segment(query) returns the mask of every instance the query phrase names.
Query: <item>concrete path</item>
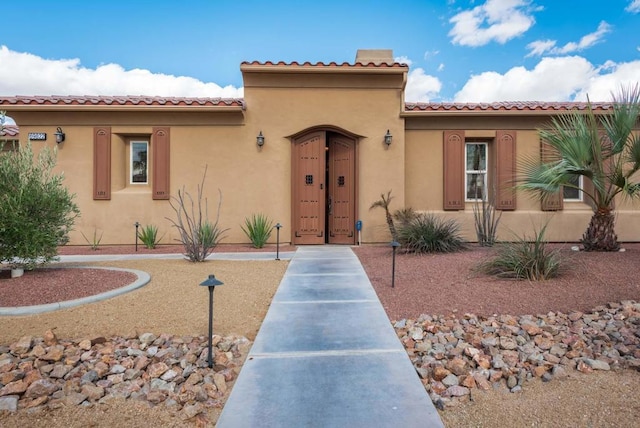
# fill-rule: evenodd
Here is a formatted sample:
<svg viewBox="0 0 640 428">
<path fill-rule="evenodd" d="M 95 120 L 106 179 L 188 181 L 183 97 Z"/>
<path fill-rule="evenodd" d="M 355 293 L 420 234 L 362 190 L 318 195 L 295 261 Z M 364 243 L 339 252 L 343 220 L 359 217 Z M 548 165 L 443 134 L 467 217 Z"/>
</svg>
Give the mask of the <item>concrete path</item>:
<svg viewBox="0 0 640 428">
<path fill-rule="evenodd" d="M 316 246 L 299 248 L 289 265 L 255 341 L 217 424 L 220 428 L 264 427 L 444 427 L 356 256 L 349 247 Z"/>
</svg>

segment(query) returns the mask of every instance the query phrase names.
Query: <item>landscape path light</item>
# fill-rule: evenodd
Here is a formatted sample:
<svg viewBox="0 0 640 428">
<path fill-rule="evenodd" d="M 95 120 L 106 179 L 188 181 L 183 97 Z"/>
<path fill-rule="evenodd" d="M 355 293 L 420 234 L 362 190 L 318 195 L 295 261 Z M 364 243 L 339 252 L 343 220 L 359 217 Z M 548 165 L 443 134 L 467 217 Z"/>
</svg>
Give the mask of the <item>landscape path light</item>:
<svg viewBox="0 0 640 428">
<path fill-rule="evenodd" d="M 208 341 L 208 367 L 213 368 L 212 346 L 213 326 L 213 294 L 215 286 L 223 285 L 223 282 L 217 280 L 213 274 L 210 274 L 207 279 L 199 285 L 208 287 L 209 293 L 209 308 Z"/>
<path fill-rule="evenodd" d="M 135 250 L 137 253 L 138 249 L 138 235 L 139 237 L 138 229 L 140 225 L 140 223 L 136 221 L 134 224 L 135 228 Z"/>
<path fill-rule="evenodd" d="M 278 222 L 275 226 L 275 227 L 277 231 L 277 245 L 276 250 L 277 248 L 276 255 L 276 259 L 274 260 L 280 260 L 279 255 L 279 240 L 280 228 L 282 228 L 282 225 L 279 223 Z"/>
<path fill-rule="evenodd" d="M 396 287 L 395 286 L 395 262 L 396 250 L 401 244 L 395 240 L 391 242 L 392 252 L 392 288 Z"/>
</svg>

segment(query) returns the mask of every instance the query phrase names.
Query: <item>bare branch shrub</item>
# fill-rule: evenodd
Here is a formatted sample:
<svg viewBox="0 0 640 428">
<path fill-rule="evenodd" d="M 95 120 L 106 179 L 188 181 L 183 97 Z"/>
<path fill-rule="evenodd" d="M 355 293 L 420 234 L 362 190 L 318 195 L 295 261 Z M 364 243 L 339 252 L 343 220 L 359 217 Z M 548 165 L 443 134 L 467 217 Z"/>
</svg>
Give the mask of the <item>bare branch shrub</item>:
<svg viewBox="0 0 640 428">
<path fill-rule="evenodd" d="M 184 254 L 191 262 L 203 262 L 223 238 L 228 229 L 221 229 L 219 225 L 220 210 L 222 202 L 222 193 L 219 189 L 219 198 L 215 222 L 210 222 L 208 214 L 208 200 L 202 196 L 207 169 L 206 166 L 201 183 L 197 187 L 197 201 L 193 199 L 190 193 L 186 191 L 184 187 L 170 200 L 170 204 L 176 215 L 176 219 L 167 218 L 178 231 L 180 235 L 179 241 L 184 247 Z"/>
</svg>

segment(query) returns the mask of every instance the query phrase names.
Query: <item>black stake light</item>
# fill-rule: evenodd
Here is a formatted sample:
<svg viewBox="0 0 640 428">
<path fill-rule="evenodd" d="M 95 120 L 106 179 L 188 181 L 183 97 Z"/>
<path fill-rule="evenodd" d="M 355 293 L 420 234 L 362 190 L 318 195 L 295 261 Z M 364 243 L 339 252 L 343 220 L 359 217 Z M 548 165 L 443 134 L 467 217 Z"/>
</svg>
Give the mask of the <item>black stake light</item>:
<svg viewBox="0 0 640 428">
<path fill-rule="evenodd" d="M 213 330 L 213 294 L 215 286 L 223 285 L 223 282 L 217 280 L 213 274 L 210 274 L 207 279 L 200 284 L 200 286 L 207 286 L 209 291 L 209 315 L 208 338 L 208 367 L 213 368 L 212 342 Z"/>
<path fill-rule="evenodd" d="M 277 248 L 276 255 L 276 259 L 274 260 L 280 260 L 279 255 L 279 238 L 280 228 L 282 228 L 282 225 L 279 223 L 278 222 L 275 226 L 275 227 L 277 231 L 277 245 L 276 250 Z"/>
<path fill-rule="evenodd" d="M 136 221 L 134 224 L 135 228 L 135 250 L 137 253 L 138 249 L 138 238 L 139 234 L 138 233 L 138 229 L 140 225 L 140 223 Z"/>
<path fill-rule="evenodd" d="M 396 287 L 395 286 L 395 264 L 396 250 L 400 245 L 401 244 L 394 240 L 394 241 L 391 242 L 392 252 L 392 288 Z"/>
</svg>

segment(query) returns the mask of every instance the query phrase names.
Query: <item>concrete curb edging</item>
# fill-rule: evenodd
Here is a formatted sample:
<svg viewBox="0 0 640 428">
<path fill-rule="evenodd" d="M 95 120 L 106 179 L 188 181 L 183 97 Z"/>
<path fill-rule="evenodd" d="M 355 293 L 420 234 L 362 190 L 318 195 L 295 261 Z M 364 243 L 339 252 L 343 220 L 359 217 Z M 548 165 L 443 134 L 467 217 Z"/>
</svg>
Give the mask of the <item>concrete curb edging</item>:
<svg viewBox="0 0 640 428">
<path fill-rule="evenodd" d="M 118 296 L 127 293 L 143 286 L 150 282 L 150 275 L 146 272 L 140 270 L 111 267 L 83 266 L 77 266 L 78 269 L 102 269 L 129 272 L 134 274 L 138 277 L 134 282 L 126 286 L 111 290 L 91 296 L 65 301 L 47 304 L 29 306 L 13 307 L 0 307 L 0 316 L 12 316 L 29 315 L 50 312 L 96 302 Z"/>
</svg>

